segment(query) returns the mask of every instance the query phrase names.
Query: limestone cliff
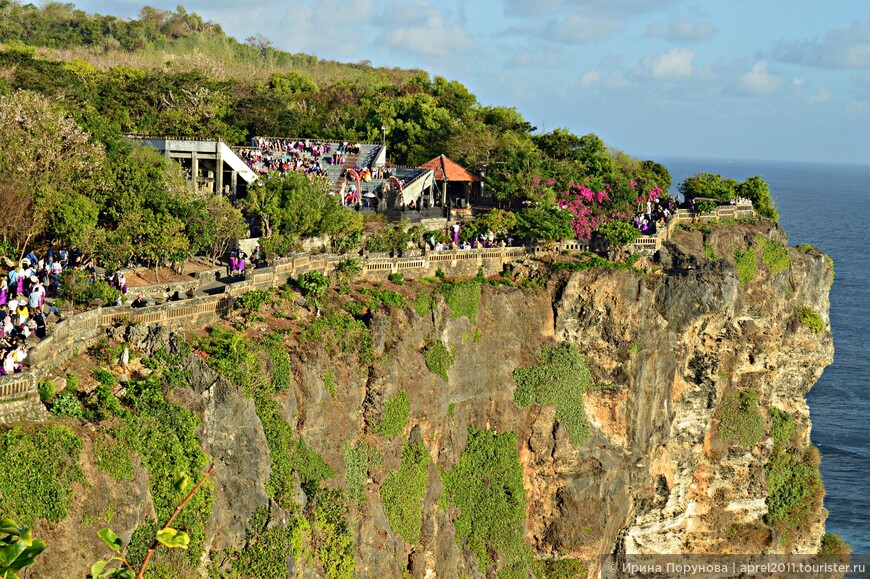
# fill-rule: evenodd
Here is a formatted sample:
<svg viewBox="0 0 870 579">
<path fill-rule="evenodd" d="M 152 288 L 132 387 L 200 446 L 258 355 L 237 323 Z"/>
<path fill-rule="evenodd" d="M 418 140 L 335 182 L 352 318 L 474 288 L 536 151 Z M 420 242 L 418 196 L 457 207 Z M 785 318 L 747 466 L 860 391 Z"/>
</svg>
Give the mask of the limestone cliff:
<svg viewBox="0 0 870 579">
<path fill-rule="evenodd" d="M 784 519 L 769 516 L 768 468 L 776 455 L 811 464 L 809 413 L 804 396 L 833 357 L 827 295 L 834 274 L 824 255 L 811 248 L 780 250 L 785 234 L 773 224 L 719 226 L 677 232 L 666 250 L 640 269 L 575 268 L 574 273 L 528 261 L 514 268 L 514 281 L 548 280 L 541 286 L 484 285 L 475 320 L 456 314 L 439 294 L 427 308 L 380 308 L 366 318 L 373 356 L 364 360 L 351 348 L 331 348 L 322 342 L 290 338 L 285 343 L 293 369 L 292 386 L 276 399 L 295 436 L 322 456 L 336 474 L 324 485 L 347 489 L 346 446 L 362 440 L 381 460 L 369 462 L 362 500 L 351 501 L 348 517 L 354 540 L 355 576 L 480 577 L 508 569 L 499 545 L 489 545 L 490 563 L 482 565 L 469 540 L 457 540 L 459 509 L 448 495 L 448 471 L 460 463 L 473 429 L 515 434 L 526 507 L 523 540 L 535 560 L 574 559 L 582 562 L 582 575 L 595 575 L 598 557 L 615 553 L 674 553 L 817 552 L 824 529 L 821 485 L 814 480 L 799 509 L 786 510 Z M 252 544 L 251 519 L 263 507 L 276 519 L 294 516 L 269 498 L 270 448 L 253 401 L 194 354 L 190 356 L 188 387 L 174 390 L 172 400 L 194 411 L 201 420 L 202 447 L 216 461 L 214 502 L 205 557 L 231 576 L 231 557 L 220 554 Z M 564 342 L 573 344 L 586 361 L 597 386 L 582 395 L 588 437 L 577 445 L 554 404 L 517 405 L 514 370 L 538 364 L 542 348 Z M 402 447 L 420 441 L 429 454 L 418 542 L 409 545 L 391 525 L 383 494 L 388 478 L 405 464 Z M 378 428 L 399 392 L 408 393 L 409 417 L 401 436 L 385 436 Z M 146 511 L 147 489 L 138 476 L 123 491 L 136 499 L 127 508 L 132 518 L 118 534 L 129 536 Z M 446 381 L 428 369 L 425 353 L 435 340 L 453 350 Z M 286 569 L 292 576 L 318 576 L 327 572 L 318 556 L 289 557 Z M 117 336 L 146 351 L 169 339 L 134 328 L 119 328 Z M 794 432 L 786 438 L 772 436 L 774 417 L 786 416 Z M 101 554 L 89 545 L 81 559 L 94 561 Z M 62 528 L 52 531 L 52 538 L 70 546 Z M 544 567 L 524 564 L 540 577 L 548 575 Z M 84 503 L 103 486 L 79 494 Z M 813 327 L 808 311 L 816 314 L 823 327 Z M 296 488 L 299 504 L 307 495 Z"/>
</svg>

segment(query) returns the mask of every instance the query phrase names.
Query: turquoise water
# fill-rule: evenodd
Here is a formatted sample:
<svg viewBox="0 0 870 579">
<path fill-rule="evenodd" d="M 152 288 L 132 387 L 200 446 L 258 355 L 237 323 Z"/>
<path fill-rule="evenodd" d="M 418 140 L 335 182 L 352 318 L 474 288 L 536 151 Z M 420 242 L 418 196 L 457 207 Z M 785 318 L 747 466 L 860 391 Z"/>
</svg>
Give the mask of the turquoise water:
<svg viewBox="0 0 870 579">
<path fill-rule="evenodd" d="M 822 453 L 821 471 L 826 489 L 825 505 L 829 512 L 827 529 L 840 535 L 853 546 L 853 553 L 870 554 L 870 526 L 867 522 L 870 511 L 870 429 L 867 425 L 870 413 L 870 345 L 865 324 L 870 324 L 870 265 L 870 166 L 691 159 L 663 159 L 673 178 L 672 192 L 683 179 L 700 171 L 715 173 L 740 180 L 760 173 L 769 184 L 791 244 L 811 243 L 831 255 L 835 265 L 835 281 L 831 291 L 831 322 L 835 347 L 835 359 L 808 395 L 813 425 L 812 440 Z"/>
</svg>

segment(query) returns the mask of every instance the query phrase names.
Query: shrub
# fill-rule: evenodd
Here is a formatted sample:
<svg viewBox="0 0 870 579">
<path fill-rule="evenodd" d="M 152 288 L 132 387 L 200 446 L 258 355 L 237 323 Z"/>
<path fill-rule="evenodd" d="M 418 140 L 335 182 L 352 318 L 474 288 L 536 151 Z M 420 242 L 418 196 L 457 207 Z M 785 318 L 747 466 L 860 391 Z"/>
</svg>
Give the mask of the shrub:
<svg viewBox="0 0 870 579">
<path fill-rule="evenodd" d="M 443 269 L 439 267 L 436 271 L 435 273 L 435 277 L 441 279 L 445 278 L 446 274 Z"/>
<path fill-rule="evenodd" d="M 72 418 L 81 420 L 85 418 L 86 413 L 83 405 L 75 393 L 67 388 L 55 397 L 50 408 L 51 412 L 59 416 L 67 416 Z"/>
<path fill-rule="evenodd" d="M 320 344 L 327 352 L 334 353 L 339 352 L 347 354 L 357 353 L 361 363 L 368 363 L 374 360 L 374 349 L 370 332 L 365 323 L 342 310 L 326 312 L 322 317 L 316 318 L 298 335 L 299 341 Z"/>
<path fill-rule="evenodd" d="M 739 278 L 741 283 L 747 284 L 754 280 L 756 273 L 756 254 L 754 248 L 750 247 L 744 253 L 735 248 L 734 253 L 735 261 Z"/>
<path fill-rule="evenodd" d="M 356 279 L 362 272 L 362 266 L 359 260 L 354 258 L 343 258 L 336 266 L 335 270 L 336 276 L 340 283 L 342 283 Z"/>
<path fill-rule="evenodd" d="M 403 445 L 401 467 L 386 477 L 380 492 L 391 529 L 411 545 L 419 544 L 422 520 L 422 505 L 428 486 L 428 467 L 431 457 L 422 442 L 414 443 L 407 442 Z"/>
<path fill-rule="evenodd" d="M 713 201 L 705 200 L 697 203 L 696 208 L 697 213 L 709 213 L 715 211 L 718 205 Z"/>
<path fill-rule="evenodd" d="M 598 233 L 606 239 L 611 246 L 619 248 L 635 241 L 640 235 L 640 231 L 630 223 L 619 219 L 615 219 L 604 223 L 598 227 Z"/>
<path fill-rule="evenodd" d="M 442 479 L 447 500 L 456 506 L 460 514 L 454 522 L 457 542 L 462 546 L 462 541 L 476 555 L 481 572 L 486 572 L 489 565 L 494 565 L 493 554 L 498 553 L 502 559 L 502 571 L 513 576 L 527 576 L 527 570 L 531 562 L 531 551 L 523 542 L 523 531 L 526 518 L 526 499 L 516 433 L 510 432 L 499 434 L 470 427 L 466 447 L 455 466 L 443 474 Z"/>
<path fill-rule="evenodd" d="M 282 577 L 286 575 L 288 555 L 292 555 L 295 561 L 303 557 L 302 541 L 303 533 L 310 528 L 306 519 L 292 516 L 286 525 L 276 525 L 274 521 L 270 521 L 267 507 L 263 506 L 252 516 L 248 526 L 250 530 L 247 536 L 246 545 L 242 548 L 228 553 L 232 571 L 226 577 L 234 579 L 253 577 L 263 578 L 270 577 Z M 225 576 L 215 571 L 214 576 Z"/>
<path fill-rule="evenodd" d="M 404 276 L 400 273 L 391 273 L 388 277 L 389 281 L 397 285 L 404 285 Z"/>
<path fill-rule="evenodd" d="M 433 373 L 442 378 L 445 382 L 449 381 L 448 374 L 449 368 L 453 365 L 454 361 L 452 353 L 443 341 L 438 340 L 428 344 L 424 350 L 424 356 L 427 368 Z"/>
<path fill-rule="evenodd" d="M 355 446 L 345 442 L 343 454 L 345 470 L 344 475 L 348 497 L 353 500 L 362 501 L 366 498 L 366 485 L 368 477 L 368 470 L 369 466 L 367 444 L 363 441 L 358 441 Z"/>
<path fill-rule="evenodd" d="M 38 391 L 41 401 L 45 402 L 49 402 L 54 397 L 57 387 L 56 382 L 49 380 L 41 381 L 38 386 Z"/>
<path fill-rule="evenodd" d="M 814 333 L 819 333 L 823 332 L 825 328 L 825 324 L 821 316 L 808 306 L 801 306 L 796 311 L 796 316 L 802 326 L 806 327 Z"/>
<path fill-rule="evenodd" d="M 822 538 L 820 548 L 820 553 L 824 555 L 847 555 L 851 553 L 851 547 L 840 537 L 836 534 L 831 532 L 826 532 Z"/>
<path fill-rule="evenodd" d="M 756 246 L 760 247 L 762 252 L 762 261 L 768 268 L 771 274 L 775 275 L 790 268 L 791 264 L 791 259 L 787 248 L 782 244 L 776 241 L 768 239 L 760 234 L 756 236 Z"/>
<path fill-rule="evenodd" d="M 314 496 L 315 503 L 311 528 L 315 556 L 323 567 L 326 575 L 330 579 L 350 579 L 354 576 L 355 562 L 353 551 L 353 533 L 347 522 L 347 509 L 340 491 L 329 489 L 323 489 Z"/>
<path fill-rule="evenodd" d="M 135 468 L 132 459 L 132 450 L 127 443 L 113 440 L 103 437 L 101 437 L 95 440 L 93 454 L 94 452 L 94 462 L 97 469 L 107 474 L 116 481 L 132 481 L 135 476 Z"/>
<path fill-rule="evenodd" d="M 538 559 L 531 565 L 537 579 L 570 579 L 585 576 L 585 567 L 579 559 L 566 558 L 562 559 Z"/>
<path fill-rule="evenodd" d="M 780 452 L 773 455 L 765 467 L 765 473 L 768 479 L 768 495 L 767 500 L 768 512 L 765 516 L 765 522 L 788 529 L 803 524 L 807 519 L 811 511 L 812 501 L 821 488 L 821 481 L 818 468 L 803 462 L 790 452 Z"/>
<path fill-rule="evenodd" d="M 783 449 L 789 446 L 795 431 L 795 425 L 794 418 L 789 414 L 777 408 L 771 407 L 771 422 L 770 435 L 774 442 L 775 448 L 779 448 Z"/>
<path fill-rule="evenodd" d="M 514 402 L 522 407 L 529 407 L 532 403 L 553 404 L 556 409 L 556 418 L 567 431 L 572 444 L 581 445 L 588 436 L 588 426 L 585 419 L 583 393 L 593 386 L 593 379 L 586 363 L 574 344 L 563 342 L 554 348 L 543 347 L 540 354 L 540 363 L 531 367 L 514 369 L 515 387 Z"/>
<path fill-rule="evenodd" d="M 754 389 L 748 389 L 740 392 L 738 396 L 726 395 L 716 414 L 720 421 L 719 428 L 719 434 L 724 439 L 733 438 L 737 439 L 741 446 L 749 448 L 755 445 L 762 437 L 764 433 L 764 420 L 757 406 L 759 393 Z"/>
<path fill-rule="evenodd" d="M 0 491 L 3 502 L 4 517 L 13 518 L 29 528 L 37 521 L 43 519 L 51 523 L 65 518 L 72 504 L 73 496 L 72 484 L 85 482 L 79 464 L 82 442 L 79 436 L 67 426 L 54 424 L 27 428 L 17 426 L 3 430 L 0 440 Z"/>
<path fill-rule="evenodd" d="M 409 420 L 410 408 L 410 400 L 408 395 L 405 391 L 400 391 L 386 402 L 383 419 L 377 429 L 378 433 L 385 436 L 397 436 L 402 434 Z"/>
<path fill-rule="evenodd" d="M 427 293 L 418 295 L 414 300 L 414 309 L 419 317 L 424 317 L 429 316 L 434 305 L 434 300 L 430 294 Z"/>
<path fill-rule="evenodd" d="M 709 261 L 717 261 L 719 258 L 711 244 L 705 240 L 704 245 L 704 252 L 705 258 Z"/>
<path fill-rule="evenodd" d="M 481 295 L 481 282 L 472 280 L 453 283 L 445 283 L 441 290 L 445 297 L 446 302 L 451 311 L 451 315 L 454 319 L 462 317 L 466 317 L 473 322 L 476 321 Z"/>
<path fill-rule="evenodd" d="M 242 309 L 252 313 L 259 312 L 263 305 L 265 305 L 271 299 L 271 292 L 263 290 L 251 290 L 236 298 L 236 299 L 233 305 L 234 309 Z"/>
</svg>

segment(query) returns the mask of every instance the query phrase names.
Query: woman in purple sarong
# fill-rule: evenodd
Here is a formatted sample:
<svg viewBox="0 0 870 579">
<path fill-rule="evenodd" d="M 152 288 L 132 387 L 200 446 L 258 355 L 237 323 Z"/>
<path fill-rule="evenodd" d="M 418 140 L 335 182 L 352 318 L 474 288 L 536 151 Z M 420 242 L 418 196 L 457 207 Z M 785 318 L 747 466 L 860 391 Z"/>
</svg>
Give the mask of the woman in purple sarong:
<svg viewBox="0 0 870 579">
<path fill-rule="evenodd" d="M 245 274 L 245 272 L 247 254 L 241 249 L 238 254 L 238 261 L 237 266 L 241 276 Z"/>
<path fill-rule="evenodd" d="M 5 307 L 8 301 L 8 285 L 7 281 L 5 277 L 0 280 L 0 307 Z"/>
<path fill-rule="evenodd" d="M 237 268 L 237 252 L 235 249 L 230 252 L 229 260 L 230 262 L 230 275 L 234 274 Z"/>
</svg>

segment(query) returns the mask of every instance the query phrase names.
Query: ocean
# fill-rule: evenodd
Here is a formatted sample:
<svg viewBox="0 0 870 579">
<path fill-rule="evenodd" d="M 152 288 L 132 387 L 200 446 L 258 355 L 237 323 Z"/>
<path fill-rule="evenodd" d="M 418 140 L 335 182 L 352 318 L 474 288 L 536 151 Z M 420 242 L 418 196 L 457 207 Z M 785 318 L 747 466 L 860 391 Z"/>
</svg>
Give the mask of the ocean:
<svg viewBox="0 0 870 579">
<path fill-rule="evenodd" d="M 686 177 L 705 171 L 740 180 L 760 174 L 769 185 L 791 246 L 809 242 L 827 253 L 834 259 L 835 279 L 831 292 L 831 323 L 835 348 L 834 363 L 828 367 L 807 396 L 813 424 L 811 439 L 823 454 L 820 468 L 826 490 L 825 505 L 829 512 L 826 529 L 839 535 L 851 545 L 855 554 L 870 554 L 870 430 L 867 426 L 870 408 L 870 344 L 864 322 L 870 323 L 870 268 L 864 250 L 870 247 L 870 165 L 853 165 L 674 158 L 657 159 L 668 168 L 672 176 L 672 193 Z"/>
</svg>

